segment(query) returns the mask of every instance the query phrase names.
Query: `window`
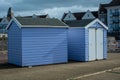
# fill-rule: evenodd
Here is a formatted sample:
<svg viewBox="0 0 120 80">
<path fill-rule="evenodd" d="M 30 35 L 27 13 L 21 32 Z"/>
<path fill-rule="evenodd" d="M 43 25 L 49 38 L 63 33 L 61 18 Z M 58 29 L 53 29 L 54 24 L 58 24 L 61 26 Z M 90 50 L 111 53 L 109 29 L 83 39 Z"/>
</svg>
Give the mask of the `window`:
<svg viewBox="0 0 120 80">
<path fill-rule="evenodd" d="M 106 20 L 103 18 L 101 18 L 101 21 L 104 22 Z"/>
<path fill-rule="evenodd" d="M 68 17 L 71 18 L 70 14 Z"/>
<path fill-rule="evenodd" d="M 86 16 L 89 17 L 89 14 Z"/>
<path fill-rule="evenodd" d="M 112 16 L 112 9 L 110 9 L 110 16 Z"/>
</svg>

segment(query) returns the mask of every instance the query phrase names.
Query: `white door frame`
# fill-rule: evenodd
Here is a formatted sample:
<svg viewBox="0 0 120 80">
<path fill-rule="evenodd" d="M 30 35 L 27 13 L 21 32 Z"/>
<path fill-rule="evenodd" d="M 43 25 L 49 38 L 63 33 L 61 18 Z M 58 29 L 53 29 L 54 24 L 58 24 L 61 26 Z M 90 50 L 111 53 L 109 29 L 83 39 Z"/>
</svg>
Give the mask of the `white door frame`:
<svg viewBox="0 0 120 80">
<path fill-rule="evenodd" d="M 89 35 L 88 33 L 89 37 L 88 41 L 89 39 L 89 61 L 92 61 L 98 59 L 103 59 L 103 29 L 101 28 L 89 28 Z M 92 38 L 91 36 L 92 34 Z"/>
<path fill-rule="evenodd" d="M 97 54 L 96 59 L 103 59 L 103 29 L 102 28 L 98 28 L 96 31 L 96 49 L 97 47 L 96 52 L 96 56 Z"/>
<path fill-rule="evenodd" d="M 88 52 L 89 56 L 89 61 L 95 60 L 96 58 L 95 45 L 95 28 L 89 28 L 89 35 L 88 33 L 89 37 L 89 40 L 88 38 L 89 42 L 89 54 Z M 91 36 L 92 34 L 92 38 Z"/>
</svg>

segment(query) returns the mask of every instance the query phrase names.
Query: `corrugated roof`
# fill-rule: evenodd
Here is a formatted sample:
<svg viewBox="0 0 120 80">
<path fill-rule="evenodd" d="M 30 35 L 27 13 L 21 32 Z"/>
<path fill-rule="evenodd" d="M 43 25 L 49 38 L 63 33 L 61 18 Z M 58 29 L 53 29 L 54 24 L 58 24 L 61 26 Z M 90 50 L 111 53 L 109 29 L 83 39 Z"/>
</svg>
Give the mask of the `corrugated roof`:
<svg viewBox="0 0 120 80">
<path fill-rule="evenodd" d="M 16 18 L 21 25 L 34 25 L 38 26 L 36 25 L 47 26 L 66 26 L 66 24 L 65 24 L 59 20 L 54 18 L 53 19 L 47 18 L 30 18 L 20 17 L 16 17 Z"/>
<path fill-rule="evenodd" d="M 75 21 L 77 20 L 69 21 L 65 21 L 65 23 L 71 27 L 84 27 L 94 20 L 95 19 L 85 19 L 83 20 L 79 20 Z"/>
</svg>

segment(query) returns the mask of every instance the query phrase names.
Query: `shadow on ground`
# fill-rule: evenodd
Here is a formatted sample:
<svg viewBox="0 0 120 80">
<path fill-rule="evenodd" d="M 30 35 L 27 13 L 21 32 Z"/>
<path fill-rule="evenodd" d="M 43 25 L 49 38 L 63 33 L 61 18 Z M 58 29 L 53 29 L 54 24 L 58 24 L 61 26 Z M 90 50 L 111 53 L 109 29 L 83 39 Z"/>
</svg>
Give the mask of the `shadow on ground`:
<svg viewBox="0 0 120 80">
<path fill-rule="evenodd" d="M 0 69 L 9 69 L 20 68 L 24 68 L 29 66 L 20 67 L 22 66 L 17 66 L 13 64 L 9 64 L 7 61 L 3 63 L 0 63 Z M 67 63 L 63 63 L 51 64 L 41 65 L 37 65 L 39 66 L 43 66 L 56 65 L 61 65 L 64 64 L 62 65 L 67 64 L 74 64 L 79 63 L 77 64 L 82 63 L 86 63 L 84 62 L 72 61 L 71 60 Z M 36 67 L 37 67 L 37 66 L 33 66 Z"/>
<path fill-rule="evenodd" d="M 0 69 L 10 69 L 17 68 L 21 68 L 18 66 L 7 63 L 1 63 L 0 65 Z"/>
</svg>

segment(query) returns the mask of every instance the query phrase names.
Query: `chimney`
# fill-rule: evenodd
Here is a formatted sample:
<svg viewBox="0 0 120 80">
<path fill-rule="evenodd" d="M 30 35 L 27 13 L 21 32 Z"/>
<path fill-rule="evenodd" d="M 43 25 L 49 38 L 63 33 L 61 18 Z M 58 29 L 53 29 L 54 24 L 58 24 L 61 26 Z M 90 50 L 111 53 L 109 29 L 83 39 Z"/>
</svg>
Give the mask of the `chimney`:
<svg viewBox="0 0 120 80">
<path fill-rule="evenodd" d="M 14 15 L 14 14 L 11 7 L 10 6 L 8 10 L 7 17 L 8 21 L 10 21 Z"/>
</svg>

